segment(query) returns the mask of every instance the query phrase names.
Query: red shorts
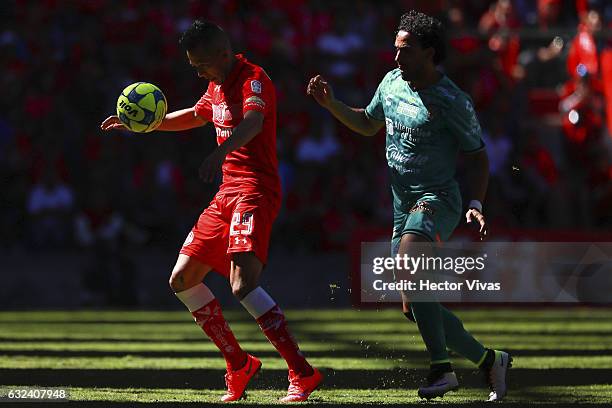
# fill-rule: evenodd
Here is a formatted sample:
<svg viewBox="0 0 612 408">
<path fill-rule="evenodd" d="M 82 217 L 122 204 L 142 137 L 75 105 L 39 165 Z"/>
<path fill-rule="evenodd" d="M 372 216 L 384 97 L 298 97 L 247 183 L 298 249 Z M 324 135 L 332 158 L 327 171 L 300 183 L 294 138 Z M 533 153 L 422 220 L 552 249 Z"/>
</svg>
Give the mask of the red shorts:
<svg viewBox="0 0 612 408">
<path fill-rule="evenodd" d="M 254 252 L 257 257 L 264 265 L 267 259 L 272 224 L 278 213 L 280 205 L 279 200 L 271 199 L 260 193 L 235 193 L 227 194 L 219 192 L 200 216 L 184 243 L 180 253 L 194 258 L 201 262 L 210 266 L 216 271 L 229 278 L 231 258 L 231 253 L 242 252 Z"/>
</svg>

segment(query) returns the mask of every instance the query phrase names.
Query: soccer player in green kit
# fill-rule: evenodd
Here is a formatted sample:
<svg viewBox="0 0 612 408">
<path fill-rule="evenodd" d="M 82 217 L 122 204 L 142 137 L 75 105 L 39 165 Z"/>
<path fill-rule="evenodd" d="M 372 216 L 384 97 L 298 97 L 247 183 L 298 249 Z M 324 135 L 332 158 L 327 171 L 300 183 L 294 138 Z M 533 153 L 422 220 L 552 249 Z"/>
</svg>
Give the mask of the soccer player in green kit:
<svg viewBox="0 0 612 408">
<path fill-rule="evenodd" d="M 448 240 L 461 218 L 462 204 L 458 184 L 454 179 L 458 151 L 463 152 L 468 173 L 470 201 L 465 217 L 467 222 L 477 222 L 482 240 L 487 234 L 487 224 L 483 214 L 482 204 L 488 183 L 488 158 L 481 136 L 481 129 L 469 96 L 463 92 L 446 76 L 435 68 L 445 57 L 442 24 L 437 20 L 415 10 L 402 15 L 395 40 L 397 68 L 389 72 L 381 82 L 370 104 L 364 109 L 352 108 L 335 99 L 332 87 L 319 74 L 310 80 L 307 91 L 316 101 L 350 129 L 365 136 L 375 135 L 385 124 L 386 128 L 386 155 L 389 167 L 394 210 L 394 226 L 392 240 L 393 255 L 410 254 L 416 243 Z M 404 314 L 417 325 L 431 358 L 430 372 L 425 385 L 419 388 L 418 396 L 428 399 L 441 396 L 459 386 L 449 358 L 447 347 L 470 360 L 485 373 L 490 390 L 488 401 L 500 401 L 506 394 L 506 374 L 512 360 L 508 353 L 486 348 L 464 329 L 462 322 L 451 312 L 436 301 L 412 302 L 403 294 Z"/>
</svg>

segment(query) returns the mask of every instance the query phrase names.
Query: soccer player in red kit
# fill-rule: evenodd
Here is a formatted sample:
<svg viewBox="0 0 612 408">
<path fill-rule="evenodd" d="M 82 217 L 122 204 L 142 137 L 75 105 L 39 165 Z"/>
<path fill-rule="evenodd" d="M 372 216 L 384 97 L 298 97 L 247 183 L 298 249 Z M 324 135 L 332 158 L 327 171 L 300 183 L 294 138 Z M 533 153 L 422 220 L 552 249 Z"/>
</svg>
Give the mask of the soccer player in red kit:
<svg viewBox="0 0 612 408">
<path fill-rule="evenodd" d="M 218 146 L 204 161 L 199 169 L 200 177 L 210 182 L 222 167 L 223 181 L 219 191 L 201 215 L 184 243 L 170 278 L 170 286 L 192 314 L 196 322 L 219 348 L 227 363 L 226 381 L 227 391 L 221 401 L 233 401 L 243 397 L 246 386 L 261 367 L 261 360 L 243 351 L 223 316 L 219 303 L 202 279 L 213 269 L 228 278 L 234 295 L 255 319 L 266 336 L 286 361 L 289 368 L 289 382 L 288 395 L 280 400 L 286 402 L 305 401 L 322 380 L 322 374 L 307 362 L 289 330 L 283 313 L 266 291 L 258 285 L 260 274 L 267 260 L 271 226 L 279 210 L 281 199 L 280 182 L 277 169 L 276 142 L 276 103 L 274 85 L 262 68 L 233 53 L 226 33 L 218 26 L 210 22 L 198 20 L 181 36 L 180 43 L 186 51 L 187 57 L 199 76 L 209 81 L 207 91 L 193 107 L 167 114 L 158 130 L 179 131 L 202 126 L 212 121 L 216 131 Z M 103 130 L 125 128 L 116 116 L 111 116 L 101 124 Z"/>
</svg>

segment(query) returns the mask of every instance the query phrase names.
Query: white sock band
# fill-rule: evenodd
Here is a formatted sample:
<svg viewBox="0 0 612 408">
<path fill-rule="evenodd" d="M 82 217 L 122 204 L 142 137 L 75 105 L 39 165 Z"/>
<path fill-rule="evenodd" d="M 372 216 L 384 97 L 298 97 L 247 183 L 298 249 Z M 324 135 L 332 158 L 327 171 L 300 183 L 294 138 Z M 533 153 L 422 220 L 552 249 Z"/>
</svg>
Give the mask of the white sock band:
<svg viewBox="0 0 612 408">
<path fill-rule="evenodd" d="M 276 306 L 276 304 L 266 291 L 260 287 L 257 287 L 243 298 L 241 301 L 241 303 L 249 313 L 256 319 L 257 319 Z"/>
<path fill-rule="evenodd" d="M 192 312 L 196 311 L 212 301 L 215 297 L 208 287 L 201 283 L 193 287 L 183 291 L 175 293 L 175 294 L 181 302 L 185 304 L 189 311 Z"/>
</svg>

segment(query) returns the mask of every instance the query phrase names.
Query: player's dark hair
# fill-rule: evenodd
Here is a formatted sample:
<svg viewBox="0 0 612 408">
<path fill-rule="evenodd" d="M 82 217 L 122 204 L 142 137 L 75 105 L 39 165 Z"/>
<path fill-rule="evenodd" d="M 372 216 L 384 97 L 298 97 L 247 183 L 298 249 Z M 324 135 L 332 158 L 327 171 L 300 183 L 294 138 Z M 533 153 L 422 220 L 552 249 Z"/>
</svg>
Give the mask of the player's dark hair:
<svg viewBox="0 0 612 408">
<path fill-rule="evenodd" d="M 444 38 L 444 27 L 440 21 L 423 13 L 412 10 L 401 16 L 400 22 L 398 27 L 398 31 L 402 30 L 408 32 L 416 38 L 422 48 L 427 48 L 432 47 L 435 52 L 433 58 L 433 62 L 437 64 L 441 63 L 444 59 L 446 55 L 446 50 Z"/>
<path fill-rule="evenodd" d="M 221 27 L 212 22 L 204 20 L 195 20 L 191 26 L 182 34 L 179 40 L 179 45 L 188 51 L 201 47 L 209 48 L 212 47 L 229 47 L 229 41 L 227 35 Z"/>
</svg>

